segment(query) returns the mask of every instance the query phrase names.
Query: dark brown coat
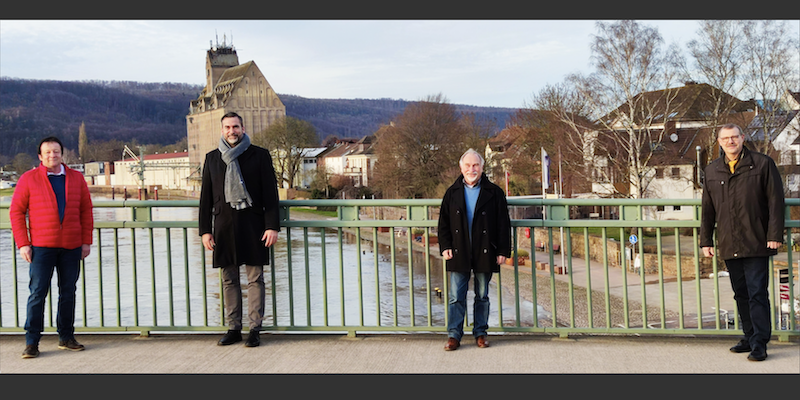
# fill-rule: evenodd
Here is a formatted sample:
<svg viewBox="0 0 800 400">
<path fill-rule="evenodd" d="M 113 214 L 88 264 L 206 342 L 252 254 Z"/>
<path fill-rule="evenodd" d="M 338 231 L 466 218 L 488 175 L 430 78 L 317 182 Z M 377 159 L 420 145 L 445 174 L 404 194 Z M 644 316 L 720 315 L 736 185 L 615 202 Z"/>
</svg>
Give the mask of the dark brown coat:
<svg viewBox="0 0 800 400">
<path fill-rule="evenodd" d="M 208 152 L 204 164 L 199 209 L 199 234 L 212 233 L 216 244 L 213 254 L 213 267 L 220 267 L 250 265 L 269 265 L 269 252 L 261 239 L 265 229 L 280 230 L 279 209 L 276 178 L 271 156 L 268 150 L 252 145 L 238 157 L 245 186 L 253 201 L 253 207 L 242 210 L 234 210 L 224 199 L 224 178 L 227 165 L 222 161 L 219 149 Z"/>
</svg>

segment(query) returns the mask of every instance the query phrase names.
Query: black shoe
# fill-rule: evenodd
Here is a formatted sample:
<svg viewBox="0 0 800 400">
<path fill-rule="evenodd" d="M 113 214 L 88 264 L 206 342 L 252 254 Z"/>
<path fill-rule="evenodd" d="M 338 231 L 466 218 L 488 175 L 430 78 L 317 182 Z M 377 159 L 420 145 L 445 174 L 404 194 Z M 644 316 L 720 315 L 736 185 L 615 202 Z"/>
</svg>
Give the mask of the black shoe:
<svg viewBox="0 0 800 400">
<path fill-rule="evenodd" d="M 260 338 L 259 331 L 255 330 L 251 330 L 248 336 L 248 338 L 245 344 L 246 347 L 256 347 L 260 345 Z"/>
<path fill-rule="evenodd" d="M 229 345 L 242 341 L 241 330 L 228 330 L 226 334 L 219 340 L 218 345 L 222 346 Z"/>
<path fill-rule="evenodd" d="M 767 353 L 765 349 L 761 348 L 757 348 L 752 351 L 748 356 L 748 360 L 753 361 L 762 361 L 766 359 L 767 357 Z"/>
<path fill-rule="evenodd" d="M 40 353 L 38 349 L 38 344 L 33 344 L 35 345 L 26 345 L 25 349 L 22 354 L 22 359 L 29 358 L 33 358 L 38 357 L 39 353 Z"/>
<path fill-rule="evenodd" d="M 84 345 L 81 344 L 77 342 L 74 338 L 71 338 L 65 341 L 59 341 L 58 346 L 59 349 L 66 350 L 77 351 L 81 351 L 85 349 Z"/>
<path fill-rule="evenodd" d="M 736 353 L 750 352 L 752 350 L 748 340 L 742 340 L 734 346 L 730 348 L 730 351 Z"/>
</svg>

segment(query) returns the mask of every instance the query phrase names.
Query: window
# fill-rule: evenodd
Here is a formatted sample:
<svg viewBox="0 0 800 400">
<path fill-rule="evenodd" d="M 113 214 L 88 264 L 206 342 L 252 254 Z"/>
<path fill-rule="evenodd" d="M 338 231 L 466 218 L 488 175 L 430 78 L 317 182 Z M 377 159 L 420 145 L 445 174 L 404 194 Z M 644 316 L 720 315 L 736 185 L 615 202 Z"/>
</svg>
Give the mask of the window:
<svg viewBox="0 0 800 400">
<path fill-rule="evenodd" d="M 661 212 L 665 211 L 665 206 L 657 206 L 657 211 Z"/>
<path fill-rule="evenodd" d="M 673 167 L 672 169 L 672 173 L 671 177 L 674 178 L 680 178 L 681 174 L 680 173 L 680 168 L 676 167 Z"/>
<path fill-rule="evenodd" d="M 651 151 L 662 151 L 664 150 L 664 146 L 663 143 L 659 142 L 652 142 L 651 141 L 650 146 Z"/>
<path fill-rule="evenodd" d="M 662 179 L 664 176 L 664 169 L 662 168 L 656 168 L 655 171 L 655 177 L 658 179 Z"/>
<path fill-rule="evenodd" d="M 673 211 L 679 211 L 681 210 L 681 206 L 677 205 L 675 206 L 673 206 Z"/>
</svg>

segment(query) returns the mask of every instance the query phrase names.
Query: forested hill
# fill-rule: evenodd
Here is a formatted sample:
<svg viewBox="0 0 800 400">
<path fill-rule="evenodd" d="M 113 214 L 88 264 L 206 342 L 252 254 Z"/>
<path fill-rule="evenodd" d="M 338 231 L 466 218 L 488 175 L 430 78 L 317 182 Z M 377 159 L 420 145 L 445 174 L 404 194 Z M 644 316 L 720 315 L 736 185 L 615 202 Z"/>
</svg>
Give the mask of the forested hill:
<svg viewBox="0 0 800 400">
<path fill-rule="evenodd" d="M 203 86 L 177 83 L 147 83 L 123 81 L 61 81 L 12 79 L 0 78 L 0 155 L 12 158 L 18 153 L 28 153 L 35 156 L 37 142 L 46 135 L 58 135 L 68 148 L 77 149 L 79 126 L 84 123 L 90 141 L 118 140 L 126 143 L 134 140 L 138 143 L 167 145 L 175 143 L 186 137 L 185 117 L 191 100 L 196 99 Z M 321 140 L 329 136 L 344 138 L 359 138 L 375 132 L 382 124 L 386 124 L 403 111 L 409 101 L 388 99 L 313 99 L 279 94 L 287 109 L 287 115 L 308 121 L 314 125 Z M 455 105 L 459 111 L 472 112 L 495 121 L 497 127 L 502 128 L 516 109 Z"/>
</svg>

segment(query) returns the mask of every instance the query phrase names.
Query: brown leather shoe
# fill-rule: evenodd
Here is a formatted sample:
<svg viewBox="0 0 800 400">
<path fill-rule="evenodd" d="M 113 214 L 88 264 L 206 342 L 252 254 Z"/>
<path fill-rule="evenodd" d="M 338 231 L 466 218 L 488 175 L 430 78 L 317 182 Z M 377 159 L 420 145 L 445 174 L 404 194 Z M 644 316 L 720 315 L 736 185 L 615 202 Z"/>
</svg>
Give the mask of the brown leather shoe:
<svg viewBox="0 0 800 400">
<path fill-rule="evenodd" d="M 477 337 L 476 339 L 476 343 L 479 348 L 485 348 L 489 347 L 489 343 L 486 335 L 485 335 Z"/>
<path fill-rule="evenodd" d="M 454 338 L 448 338 L 447 342 L 444 348 L 446 352 L 447 351 L 450 351 L 455 350 L 459 347 L 460 343 L 459 341 Z"/>
</svg>

